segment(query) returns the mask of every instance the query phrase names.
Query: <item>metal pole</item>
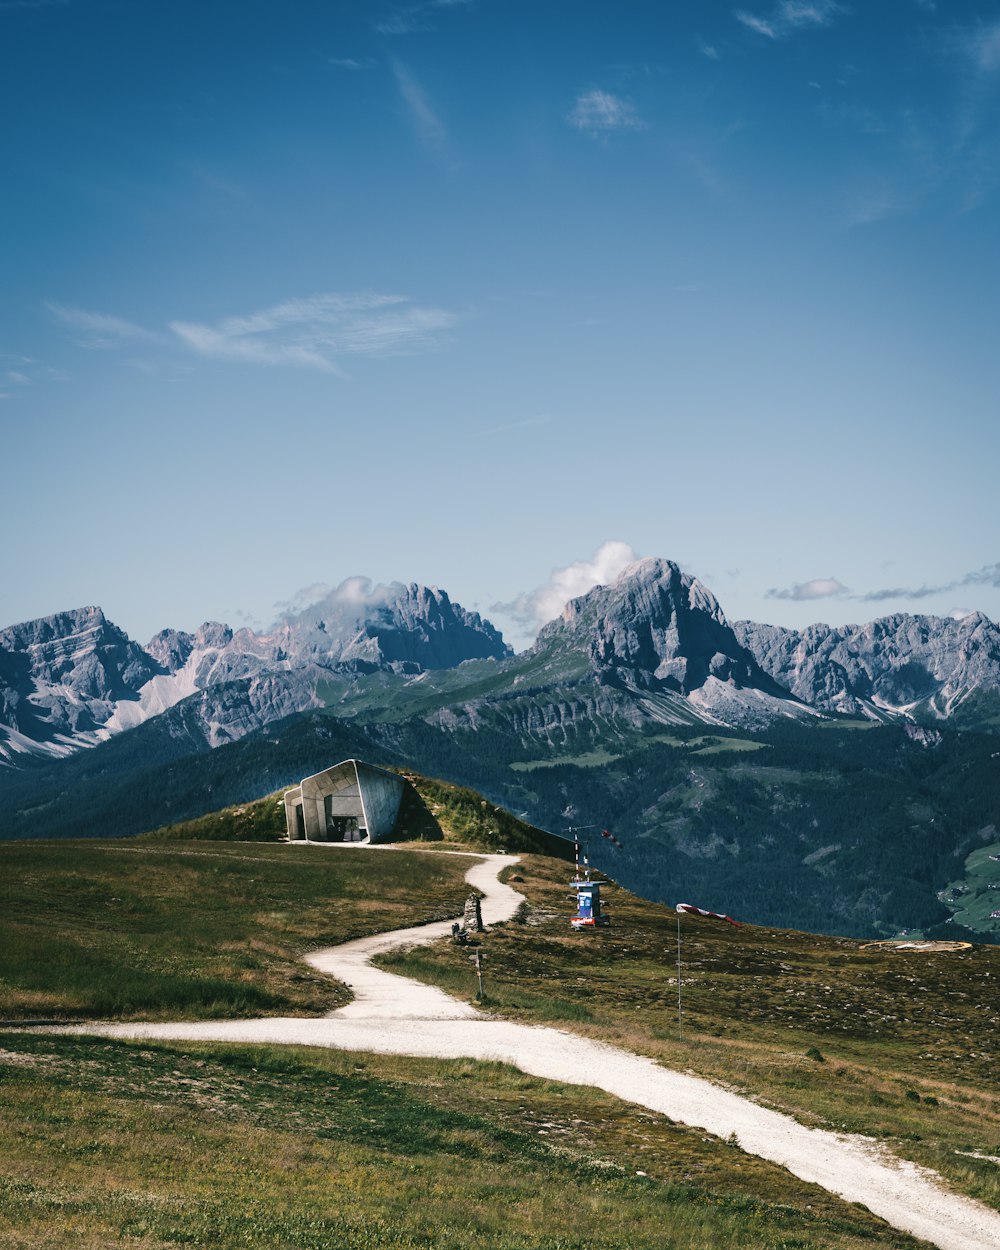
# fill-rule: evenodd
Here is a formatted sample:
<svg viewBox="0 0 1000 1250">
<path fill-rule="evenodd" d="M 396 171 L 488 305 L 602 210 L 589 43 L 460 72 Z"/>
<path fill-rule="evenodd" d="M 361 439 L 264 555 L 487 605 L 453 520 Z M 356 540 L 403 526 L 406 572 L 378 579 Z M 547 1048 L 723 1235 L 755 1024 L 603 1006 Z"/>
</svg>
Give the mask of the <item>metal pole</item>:
<svg viewBox="0 0 1000 1250">
<path fill-rule="evenodd" d="M 682 1037 L 682 975 L 681 952 L 681 917 L 679 911 L 677 914 L 677 979 L 678 1001 L 678 1034 L 680 1040 Z"/>
</svg>

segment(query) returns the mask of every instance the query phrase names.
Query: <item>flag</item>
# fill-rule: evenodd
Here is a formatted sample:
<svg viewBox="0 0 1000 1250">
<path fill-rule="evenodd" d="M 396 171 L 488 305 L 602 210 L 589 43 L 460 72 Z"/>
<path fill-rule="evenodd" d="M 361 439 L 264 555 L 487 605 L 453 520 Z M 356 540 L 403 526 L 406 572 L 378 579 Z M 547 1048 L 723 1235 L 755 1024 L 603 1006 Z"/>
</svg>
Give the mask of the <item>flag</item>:
<svg viewBox="0 0 1000 1250">
<path fill-rule="evenodd" d="M 607 830 L 602 830 L 600 835 L 604 838 L 609 840 L 620 849 L 623 849 L 622 844 L 617 837 Z"/>
<path fill-rule="evenodd" d="M 683 903 L 678 903 L 675 908 L 678 913 L 694 915 L 721 920 L 726 922 L 735 927 L 740 927 L 740 923 L 733 920 L 730 916 L 699 908 L 689 904 Z"/>
</svg>

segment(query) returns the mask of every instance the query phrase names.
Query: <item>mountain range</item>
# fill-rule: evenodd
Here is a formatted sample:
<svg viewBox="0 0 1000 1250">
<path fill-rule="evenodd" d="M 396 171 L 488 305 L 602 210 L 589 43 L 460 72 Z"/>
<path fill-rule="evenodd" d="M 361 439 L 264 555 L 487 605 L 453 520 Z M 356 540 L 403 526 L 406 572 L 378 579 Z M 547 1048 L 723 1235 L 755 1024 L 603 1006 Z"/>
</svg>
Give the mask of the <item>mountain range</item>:
<svg viewBox="0 0 1000 1250">
<path fill-rule="evenodd" d="M 568 604 L 526 651 L 514 656 L 495 627 L 433 588 L 352 583 L 262 634 L 209 623 L 193 634 L 165 629 L 142 648 L 92 607 L 0 630 L 0 838 L 126 835 L 256 798 L 351 755 L 472 786 L 555 833 L 574 825 L 598 825 L 618 832 L 623 849 L 594 848 L 596 857 L 617 879 L 655 899 L 683 894 L 759 921 L 829 932 L 875 934 L 945 925 L 964 889 L 966 858 L 1000 851 L 1000 629 L 981 613 L 960 620 L 896 615 L 861 626 L 791 629 L 728 620 L 712 592 L 669 560 L 646 559 Z M 1000 933 L 991 896 L 966 909 L 982 934 Z"/>
<path fill-rule="evenodd" d="M 571 713 L 626 692 L 632 719 L 761 728 L 779 717 L 847 715 L 877 720 L 993 719 L 1000 701 L 1000 628 L 980 612 L 959 620 L 899 614 L 856 626 L 813 625 L 801 631 L 746 621 L 728 622 L 716 598 L 704 585 L 668 560 L 646 559 L 627 568 L 615 581 L 569 602 L 560 617 L 543 627 L 533 647 L 515 658 L 492 623 L 452 602 L 444 591 L 411 584 L 371 588 L 355 580 L 262 634 L 209 621 L 193 634 L 165 628 L 143 647 L 131 640 L 96 607 L 81 608 L 0 630 L 0 762 L 18 767 L 36 756 L 62 757 L 132 729 L 187 699 L 197 700 L 197 720 L 209 748 L 231 742 L 286 716 L 354 698 L 371 674 L 395 677 L 400 685 L 477 661 L 493 661 L 514 691 L 546 669 L 575 679 Z M 473 686 L 481 675 L 463 672 Z"/>
</svg>

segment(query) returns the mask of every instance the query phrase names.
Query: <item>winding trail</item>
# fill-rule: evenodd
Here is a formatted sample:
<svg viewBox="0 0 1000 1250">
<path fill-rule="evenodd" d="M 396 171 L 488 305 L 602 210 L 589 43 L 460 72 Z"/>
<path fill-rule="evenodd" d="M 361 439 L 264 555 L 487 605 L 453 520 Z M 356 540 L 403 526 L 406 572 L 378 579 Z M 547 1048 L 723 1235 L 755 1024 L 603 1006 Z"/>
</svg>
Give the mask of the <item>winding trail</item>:
<svg viewBox="0 0 1000 1250">
<path fill-rule="evenodd" d="M 780 1165 L 805 1181 L 815 1183 L 850 1202 L 859 1202 L 889 1223 L 944 1250 L 999 1250 L 1000 1213 L 949 1190 L 938 1174 L 897 1158 L 871 1139 L 804 1127 L 789 1116 L 767 1109 L 702 1079 L 665 1069 L 652 1060 L 603 1043 L 554 1029 L 498 1021 L 434 988 L 370 966 L 371 957 L 393 949 L 431 942 L 451 933 L 450 921 L 368 937 L 307 956 L 311 966 L 346 983 L 355 994 L 352 1003 L 321 1018 L 272 1018 L 213 1022 L 112 1024 L 73 1026 L 65 1031 L 127 1038 L 291 1044 L 421 1057 L 499 1060 L 540 1078 L 594 1087 L 722 1138 L 734 1136 L 742 1149 Z M 524 897 L 496 879 L 502 868 L 517 862 L 517 856 L 479 856 L 465 879 L 483 893 L 482 916 L 488 926 L 511 918 Z"/>
</svg>

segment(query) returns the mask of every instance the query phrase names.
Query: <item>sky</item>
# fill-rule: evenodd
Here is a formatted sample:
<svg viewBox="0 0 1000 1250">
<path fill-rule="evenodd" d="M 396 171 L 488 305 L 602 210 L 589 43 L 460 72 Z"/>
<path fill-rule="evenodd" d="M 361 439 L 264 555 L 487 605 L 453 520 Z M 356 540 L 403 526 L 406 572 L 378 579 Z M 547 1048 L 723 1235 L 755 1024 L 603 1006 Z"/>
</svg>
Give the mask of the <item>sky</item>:
<svg viewBox="0 0 1000 1250">
<path fill-rule="evenodd" d="M 642 555 L 672 558 L 709 585 L 731 619 L 836 624 L 899 612 L 1000 614 L 1000 536 L 996 483 L 1000 453 L 1000 4 L 934 0 L 561 3 L 544 0 L 211 0 L 0 0 L 0 452 L 6 519 L 0 550 L 0 625 L 95 602 L 136 640 L 213 618 L 256 628 L 351 577 L 439 585 L 523 646 L 563 602 Z"/>
</svg>

